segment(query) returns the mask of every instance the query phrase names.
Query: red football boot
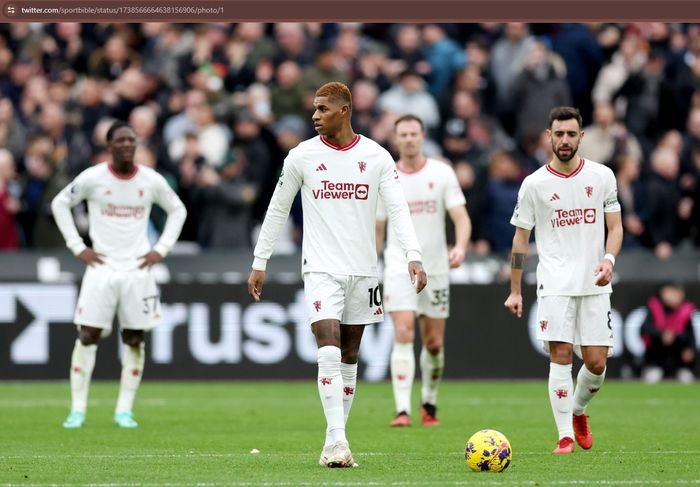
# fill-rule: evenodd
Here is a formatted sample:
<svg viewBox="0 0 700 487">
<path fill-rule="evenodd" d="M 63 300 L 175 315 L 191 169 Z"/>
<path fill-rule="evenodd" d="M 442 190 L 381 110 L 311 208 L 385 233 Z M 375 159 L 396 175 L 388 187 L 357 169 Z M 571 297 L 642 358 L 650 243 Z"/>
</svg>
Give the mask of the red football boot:
<svg viewBox="0 0 700 487">
<path fill-rule="evenodd" d="M 555 454 L 569 454 L 575 452 L 575 444 L 573 439 L 569 437 L 565 437 L 560 439 L 558 443 L 557 448 L 554 449 L 552 453 Z"/>
<path fill-rule="evenodd" d="M 573 426 L 575 439 L 579 446 L 584 449 L 591 449 L 593 442 L 593 437 L 587 421 L 587 415 L 582 414 L 580 415 L 573 415 Z"/>
</svg>

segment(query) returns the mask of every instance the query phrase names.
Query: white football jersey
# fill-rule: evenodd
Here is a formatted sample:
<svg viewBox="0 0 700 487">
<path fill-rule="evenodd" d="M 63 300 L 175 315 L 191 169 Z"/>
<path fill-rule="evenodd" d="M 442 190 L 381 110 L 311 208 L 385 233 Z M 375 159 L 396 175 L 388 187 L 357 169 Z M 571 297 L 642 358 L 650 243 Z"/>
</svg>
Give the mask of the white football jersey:
<svg viewBox="0 0 700 487">
<path fill-rule="evenodd" d="M 525 178 L 520 189 L 516 206 L 511 221 L 513 225 L 530 230 L 535 226 L 535 237 L 539 261 L 537 269 L 538 296 L 557 295 L 577 296 L 612 293 L 611 284 L 601 287 L 595 285 L 594 269 L 603 258 L 605 251 L 605 220 L 604 213 L 621 211 L 617 196 L 616 180 L 612 171 L 602 164 L 580 158 L 578 167 L 569 175 L 558 172 L 547 164 Z"/>
<path fill-rule="evenodd" d="M 303 214 L 302 273 L 316 272 L 377 277 L 376 235 L 375 230 L 377 203 L 380 199 L 389 210 L 390 219 L 396 228 L 397 237 L 404 252 L 410 260 L 421 261 L 420 248 L 412 225 L 407 203 L 399 182 L 393 159 L 387 151 L 371 139 L 358 135 L 353 142 L 344 147 L 336 146 L 320 135 L 301 143 L 288 154 L 276 188 L 269 205 L 254 252 L 253 269 L 264 270 L 297 192 L 301 190 Z"/>
<path fill-rule="evenodd" d="M 400 176 L 400 181 L 407 199 L 413 223 L 423 254 L 423 266 L 428 275 L 448 274 L 449 266 L 445 228 L 445 218 L 447 210 L 465 204 L 465 199 L 453 169 L 450 165 L 438 160 L 428 158 L 419 169 L 413 172 L 402 171 L 397 165 Z M 401 252 L 394 226 L 390 224 L 387 231 L 387 242 L 384 254 L 384 261 L 387 272 L 405 271 L 406 263 L 405 255 Z M 387 220 L 385 208 L 380 204 L 378 208 L 378 220 Z"/>
<path fill-rule="evenodd" d="M 151 168 L 137 165 L 131 176 L 125 176 L 115 173 L 106 161 L 83 171 L 55 197 L 52 203 L 52 210 L 57 224 L 63 235 L 70 250 L 76 255 L 83 251 L 86 247 L 76 228 L 70 209 L 83 200 L 87 201 L 89 217 L 89 234 L 95 251 L 105 256 L 106 263 L 115 268 L 125 270 L 135 268 L 141 262 L 137 259 L 152 250 L 147 238 L 147 229 L 152 203 L 156 203 L 167 212 L 168 218 L 162 234 L 153 249 L 165 257 L 177 240 L 186 217 L 186 209 L 181 201 L 162 176 Z"/>
</svg>

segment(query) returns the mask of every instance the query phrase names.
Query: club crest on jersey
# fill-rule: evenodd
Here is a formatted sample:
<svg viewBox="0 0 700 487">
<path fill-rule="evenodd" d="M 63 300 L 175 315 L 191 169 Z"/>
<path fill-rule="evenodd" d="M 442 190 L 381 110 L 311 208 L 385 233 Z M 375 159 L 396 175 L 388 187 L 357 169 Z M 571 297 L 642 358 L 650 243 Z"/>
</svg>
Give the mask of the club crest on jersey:
<svg viewBox="0 0 700 487">
<path fill-rule="evenodd" d="M 321 307 L 321 301 L 318 300 L 313 302 L 313 305 L 316 311 L 316 312 L 320 311 Z"/>
<path fill-rule="evenodd" d="M 143 197 L 144 193 L 143 189 L 139 189 L 138 191 L 139 197 Z"/>
<path fill-rule="evenodd" d="M 432 182 L 428 182 L 428 186 L 429 190 L 431 190 L 432 191 L 434 187 L 434 183 L 431 181 Z"/>
<path fill-rule="evenodd" d="M 366 168 L 366 162 L 362 161 L 360 161 L 359 160 L 358 165 L 360 172 L 361 173 L 365 172 Z"/>
<path fill-rule="evenodd" d="M 591 198 L 593 191 L 593 187 L 591 186 L 587 186 L 586 185 L 585 190 L 587 197 Z"/>
</svg>

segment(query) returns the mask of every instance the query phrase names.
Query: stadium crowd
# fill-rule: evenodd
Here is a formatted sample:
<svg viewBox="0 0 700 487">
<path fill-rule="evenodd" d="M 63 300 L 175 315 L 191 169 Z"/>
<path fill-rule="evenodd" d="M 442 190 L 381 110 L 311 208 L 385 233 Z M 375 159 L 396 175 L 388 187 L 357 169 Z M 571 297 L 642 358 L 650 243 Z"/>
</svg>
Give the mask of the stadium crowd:
<svg viewBox="0 0 700 487">
<path fill-rule="evenodd" d="M 544 135 L 550 108 L 564 104 L 579 107 L 585 124 L 581 155 L 610 166 L 616 174 L 625 228 L 625 248 L 648 247 L 661 259 L 668 258 L 679 246 L 700 247 L 700 25 L 655 23 L 609 24 L 537 24 L 515 23 L 446 24 L 301 23 L 179 24 L 43 24 L 18 23 L 0 25 L 0 249 L 65 247 L 48 207 L 52 199 L 81 169 L 110 158 L 104 147 L 106 130 L 115 119 L 128 121 L 138 136 L 137 162 L 158 169 L 185 203 L 189 214 L 180 239 L 195 242 L 203 248 L 250 248 L 253 234 L 264 214 L 287 151 L 314 133 L 310 117 L 314 90 L 328 81 L 342 81 L 353 89 L 353 128 L 392 150 L 393 121 L 409 112 L 421 117 L 427 128 L 426 153 L 452 162 L 465 195 L 473 223 L 472 252 L 508 254 L 513 234 L 509 221 L 522 179 L 550 159 L 551 150 Z M 301 238 L 300 205 L 295 206 L 289 236 L 291 246 Z M 85 210 L 77 208 L 76 220 L 86 233 Z M 153 232 L 162 228 L 164 214 L 154 213 Z"/>
</svg>

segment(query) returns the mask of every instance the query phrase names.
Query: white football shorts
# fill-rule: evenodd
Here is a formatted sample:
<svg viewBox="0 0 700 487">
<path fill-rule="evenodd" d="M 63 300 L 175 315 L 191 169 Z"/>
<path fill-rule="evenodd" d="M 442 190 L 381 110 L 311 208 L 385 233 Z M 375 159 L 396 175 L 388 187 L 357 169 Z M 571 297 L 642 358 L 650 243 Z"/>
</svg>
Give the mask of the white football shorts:
<svg viewBox="0 0 700 487">
<path fill-rule="evenodd" d="M 88 266 L 83 278 L 75 312 L 74 324 L 89 326 L 111 331 L 113 321 L 116 312 L 121 329 L 149 330 L 155 327 L 160 321 L 160 297 L 153 273 L 150 268 L 127 270 L 116 270 L 105 264 L 93 266 Z"/>
<path fill-rule="evenodd" d="M 604 294 L 581 296 L 542 296 L 538 298 L 536 338 L 543 342 L 545 351 L 549 351 L 548 342 L 555 341 L 573 344 L 575 353 L 581 358 L 581 346 L 608 346 L 608 356 L 612 356 L 613 336 L 611 318 L 610 294 Z"/>
<path fill-rule="evenodd" d="M 429 275 L 426 287 L 417 295 L 416 288 L 411 282 L 408 270 L 402 272 L 389 272 L 385 273 L 383 292 L 384 298 L 385 311 L 389 312 L 402 311 L 413 311 L 419 316 L 423 315 L 432 318 L 445 319 L 449 317 L 449 275 Z"/>
<path fill-rule="evenodd" d="M 382 322 L 384 317 L 381 297 L 377 277 L 343 275 L 312 272 L 303 274 L 304 290 L 311 324 L 327 318 L 338 320 L 341 324 L 360 325 Z"/>
</svg>

